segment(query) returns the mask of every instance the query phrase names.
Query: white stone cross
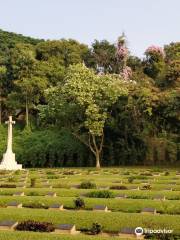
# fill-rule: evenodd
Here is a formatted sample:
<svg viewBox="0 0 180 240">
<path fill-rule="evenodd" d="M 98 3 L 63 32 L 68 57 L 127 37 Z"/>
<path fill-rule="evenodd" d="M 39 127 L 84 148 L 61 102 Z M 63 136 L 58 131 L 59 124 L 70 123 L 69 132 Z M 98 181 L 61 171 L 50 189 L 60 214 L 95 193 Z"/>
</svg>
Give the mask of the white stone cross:
<svg viewBox="0 0 180 240">
<path fill-rule="evenodd" d="M 12 125 L 15 124 L 15 121 L 12 121 L 12 116 L 9 116 L 9 121 L 6 122 L 7 125 L 8 123 L 8 133 L 7 148 L 6 152 L 3 154 L 3 158 L 1 163 L 0 165 L 0 169 L 7 170 L 15 170 L 22 169 L 22 165 L 21 164 L 17 164 L 16 160 L 15 159 L 15 155 L 12 150 Z"/>
<path fill-rule="evenodd" d="M 11 152 L 12 154 L 12 124 L 15 124 L 15 121 L 12 121 L 12 116 L 9 116 L 9 120 L 4 123 L 8 124 L 8 137 L 7 144 L 7 148 L 6 152 Z"/>
</svg>

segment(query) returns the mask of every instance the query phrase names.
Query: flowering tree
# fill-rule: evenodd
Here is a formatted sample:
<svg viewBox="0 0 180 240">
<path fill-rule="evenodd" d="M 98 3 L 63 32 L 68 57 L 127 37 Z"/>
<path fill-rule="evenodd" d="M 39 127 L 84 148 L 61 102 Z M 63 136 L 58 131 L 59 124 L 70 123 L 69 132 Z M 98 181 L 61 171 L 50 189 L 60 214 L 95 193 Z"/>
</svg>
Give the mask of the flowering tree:
<svg viewBox="0 0 180 240">
<path fill-rule="evenodd" d="M 163 48 L 162 48 L 158 46 L 152 45 L 146 49 L 145 54 L 148 59 L 154 61 L 159 61 L 161 58 L 164 59 L 165 55 Z"/>
<path fill-rule="evenodd" d="M 131 68 L 127 66 L 127 61 L 129 53 L 128 49 L 126 45 L 126 41 L 124 33 L 123 35 L 118 38 L 116 53 L 116 56 L 119 63 L 120 61 L 120 65 L 119 70 L 121 76 L 125 81 L 129 80 L 132 74 L 132 72 Z"/>
<path fill-rule="evenodd" d="M 148 47 L 146 51 L 145 52 L 146 59 L 145 60 L 145 67 L 144 72 L 149 76 L 155 80 L 157 81 L 158 76 L 163 72 L 165 65 L 165 54 L 163 48 L 162 48 L 158 46 L 153 45 L 149 47 Z"/>
</svg>

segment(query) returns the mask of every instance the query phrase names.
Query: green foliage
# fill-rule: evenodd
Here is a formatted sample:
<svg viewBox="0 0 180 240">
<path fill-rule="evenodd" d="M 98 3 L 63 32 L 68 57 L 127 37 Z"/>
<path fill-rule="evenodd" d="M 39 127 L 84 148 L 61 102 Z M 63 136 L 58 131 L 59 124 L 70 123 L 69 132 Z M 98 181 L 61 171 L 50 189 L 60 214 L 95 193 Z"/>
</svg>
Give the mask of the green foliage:
<svg viewBox="0 0 180 240">
<path fill-rule="evenodd" d="M 84 181 L 83 183 L 82 181 L 79 187 L 79 188 L 84 189 L 95 189 L 96 188 L 96 184 L 89 181 Z"/>
<path fill-rule="evenodd" d="M 77 209 L 81 209 L 85 208 L 85 203 L 83 198 L 78 198 L 74 200 L 75 208 Z"/>
<path fill-rule="evenodd" d="M 87 193 L 87 196 L 91 198 L 114 198 L 115 197 L 113 192 L 106 190 L 102 190 L 100 191 L 95 191 Z"/>
<path fill-rule="evenodd" d="M 50 232 L 54 231 L 55 228 L 52 223 L 44 222 L 38 222 L 30 220 L 29 220 L 22 222 L 18 223 L 17 227 L 16 225 L 16 230 L 22 231 L 26 231 L 43 232 Z"/>
<path fill-rule="evenodd" d="M 91 234 L 96 235 L 101 233 L 103 228 L 102 229 L 102 225 L 96 222 L 92 224 L 92 228 L 90 230 Z"/>
<path fill-rule="evenodd" d="M 14 150 L 17 160 L 27 166 L 93 166 L 96 159 L 96 167 L 100 166 L 146 164 L 170 164 L 179 165 L 180 154 L 179 137 L 180 122 L 179 115 L 180 100 L 179 96 L 180 76 L 180 45 L 178 41 L 164 46 L 164 52 L 158 47 L 153 47 L 155 51 L 146 51 L 143 62 L 135 56 L 129 55 L 125 61 L 132 70 L 131 82 L 123 82 L 117 74 L 121 63 L 116 60 L 116 45 L 105 40 L 101 41 L 95 40 L 91 47 L 70 39 L 63 39 L 55 41 L 36 39 L 0 30 L 0 125 L 7 119 L 8 115 L 12 114 L 17 123 L 14 133 Z M 6 144 L 7 128 L 0 126 L 0 157 L 6 151 Z M 101 68 L 105 74 L 97 74 Z"/>
</svg>

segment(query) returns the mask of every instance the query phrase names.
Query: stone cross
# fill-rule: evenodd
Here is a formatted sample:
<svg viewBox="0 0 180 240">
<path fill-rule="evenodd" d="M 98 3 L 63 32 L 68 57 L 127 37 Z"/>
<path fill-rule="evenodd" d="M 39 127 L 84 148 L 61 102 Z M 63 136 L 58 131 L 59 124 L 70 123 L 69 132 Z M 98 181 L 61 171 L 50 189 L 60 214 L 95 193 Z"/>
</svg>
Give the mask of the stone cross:
<svg viewBox="0 0 180 240">
<path fill-rule="evenodd" d="M 15 155 L 12 150 L 12 125 L 15 124 L 15 121 L 12 120 L 12 116 L 9 116 L 9 120 L 5 123 L 8 124 L 8 133 L 7 148 L 6 152 L 3 154 L 3 158 L 1 163 L 0 165 L 0 169 L 5 170 L 18 170 L 22 169 L 22 165 L 21 164 L 17 164 L 16 160 L 15 159 Z"/>
<path fill-rule="evenodd" d="M 12 116 L 9 116 L 9 120 L 4 123 L 8 124 L 8 137 L 7 144 L 7 148 L 6 152 L 8 152 L 12 153 L 12 125 L 15 124 L 15 121 L 12 121 Z"/>
</svg>

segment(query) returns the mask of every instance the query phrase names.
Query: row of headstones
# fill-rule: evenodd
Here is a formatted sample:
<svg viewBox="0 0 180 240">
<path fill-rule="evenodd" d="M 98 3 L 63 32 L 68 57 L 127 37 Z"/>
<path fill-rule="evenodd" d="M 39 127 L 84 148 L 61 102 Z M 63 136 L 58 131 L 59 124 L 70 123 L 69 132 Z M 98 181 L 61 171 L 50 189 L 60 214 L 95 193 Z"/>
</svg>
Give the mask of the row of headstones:
<svg viewBox="0 0 180 240">
<path fill-rule="evenodd" d="M 54 226 L 56 227 L 55 228 L 54 233 L 61 234 L 78 234 L 81 232 L 76 230 L 76 226 L 73 224 L 58 224 Z M 18 224 L 18 223 L 19 222 L 10 220 L 0 221 L 0 230 L 15 230 Z M 136 234 L 135 233 L 135 228 L 124 227 L 126 228 L 122 228 L 117 235 L 117 236 L 124 237 L 136 237 L 138 238 Z M 144 239 L 143 235 L 141 235 L 140 239 Z M 83 233 L 82 231 L 81 233 Z"/>
<path fill-rule="evenodd" d="M 101 205 L 95 205 L 92 210 L 95 211 L 107 212 L 111 212 L 111 210 L 109 210 L 107 206 Z M 22 203 L 18 203 L 14 201 L 12 202 L 11 202 L 7 204 L 7 208 L 22 208 L 23 206 L 23 204 Z M 157 210 L 154 208 L 148 207 L 146 207 L 142 209 L 141 212 L 142 213 L 157 214 Z M 50 205 L 48 209 L 53 210 L 51 209 L 58 210 L 66 210 L 62 204 L 54 204 Z"/>
<path fill-rule="evenodd" d="M 152 199 L 157 200 L 166 200 L 166 197 L 161 195 L 157 195 Z M 57 197 L 57 194 L 54 192 L 49 192 L 44 196 L 51 197 Z M 120 194 L 115 197 L 117 199 L 121 199 L 129 197 L 125 194 Z M 13 193 L 13 196 L 25 196 L 25 193 L 23 192 L 17 192 Z M 83 194 L 81 195 L 84 197 L 87 195 Z"/>
</svg>

